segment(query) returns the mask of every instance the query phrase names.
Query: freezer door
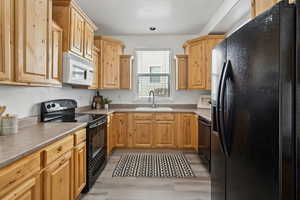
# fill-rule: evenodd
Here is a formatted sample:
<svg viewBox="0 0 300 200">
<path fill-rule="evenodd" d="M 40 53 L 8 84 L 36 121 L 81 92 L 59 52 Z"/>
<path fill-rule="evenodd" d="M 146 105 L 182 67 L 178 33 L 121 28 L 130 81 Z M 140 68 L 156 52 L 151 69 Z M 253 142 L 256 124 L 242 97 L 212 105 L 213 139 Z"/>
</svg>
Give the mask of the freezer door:
<svg viewBox="0 0 300 200">
<path fill-rule="evenodd" d="M 233 101 L 229 102 L 232 120 L 225 121 L 226 126 L 231 126 L 231 130 L 227 134 L 230 157 L 227 160 L 227 168 L 226 183 L 227 191 L 226 195 L 228 200 L 266 200 L 293 199 L 293 186 L 286 182 L 290 173 L 293 169 L 293 165 L 285 164 L 292 156 L 289 151 L 285 151 L 283 144 L 288 143 L 292 146 L 290 135 L 286 134 L 286 138 L 282 138 L 282 127 L 286 128 L 291 135 L 291 130 L 288 124 L 284 124 L 282 118 L 287 117 L 281 114 L 285 113 L 293 114 L 286 103 L 286 112 L 280 103 L 291 101 L 290 97 L 292 84 L 292 75 L 288 73 L 289 69 L 293 67 L 287 60 L 293 60 L 294 44 L 294 29 L 293 8 L 284 8 L 286 3 L 280 3 L 270 10 L 251 21 L 228 38 L 227 43 L 227 60 L 231 63 L 230 70 L 230 74 L 227 81 L 230 86 L 230 92 L 225 92 L 225 97 L 231 96 Z M 282 88 L 284 80 L 290 80 L 286 87 Z"/>
</svg>

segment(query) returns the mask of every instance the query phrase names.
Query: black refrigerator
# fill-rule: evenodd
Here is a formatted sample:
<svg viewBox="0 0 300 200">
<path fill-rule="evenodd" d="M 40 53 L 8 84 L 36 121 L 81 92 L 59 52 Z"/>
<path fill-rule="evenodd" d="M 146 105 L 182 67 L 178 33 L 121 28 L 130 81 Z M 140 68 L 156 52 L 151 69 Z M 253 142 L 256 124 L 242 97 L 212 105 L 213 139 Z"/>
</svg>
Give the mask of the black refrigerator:
<svg viewBox="0 0 300 200">
<path fill-rule="evenodd" d="M 286 1 L 282 1 L 270 9 L 249 22 L 213 49 L 212 74 L 212 104 L 213 120 L 211 142 L 211 200 L 300 200 L 298 184 L 300 170 L 299 166 L 300 122 L 300 73 L 299 60 L 300 56 L 299 45 L 299 1 L 295 4 L 290 4 Z"/>
</svg>

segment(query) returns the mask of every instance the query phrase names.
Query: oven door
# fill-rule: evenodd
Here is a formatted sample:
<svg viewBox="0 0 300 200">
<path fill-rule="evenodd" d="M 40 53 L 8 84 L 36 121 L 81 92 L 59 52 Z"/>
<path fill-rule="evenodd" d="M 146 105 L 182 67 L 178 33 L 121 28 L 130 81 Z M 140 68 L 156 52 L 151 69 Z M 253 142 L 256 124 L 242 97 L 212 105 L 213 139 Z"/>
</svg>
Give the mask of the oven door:
<svg viewBox="0 0 300 200">
<path fill-rule="evenodd" d="M 89 126 L 88 129 L 88 144 L 89 154 L 90 158 L 95 158 L 102 150 L 106 150 L 107 145 L 106 130 L 107 124 L 106 120 L 102 120 L 98 122 Z"/>
</svg>

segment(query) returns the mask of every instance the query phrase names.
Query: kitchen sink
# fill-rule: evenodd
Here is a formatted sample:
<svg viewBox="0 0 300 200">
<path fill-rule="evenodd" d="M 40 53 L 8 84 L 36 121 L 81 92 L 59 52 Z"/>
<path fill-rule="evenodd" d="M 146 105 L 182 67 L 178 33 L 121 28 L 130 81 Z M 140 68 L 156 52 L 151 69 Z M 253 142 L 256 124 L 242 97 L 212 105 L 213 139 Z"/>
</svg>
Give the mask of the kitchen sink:
<svg viewBox="0 0 300 200">
<path fill-rule="evenodd" d="M 139 111 L 172 111 L 173 109 L 169 107 L 158 107 L 154 108 L 150 107 L 137 107 L 136 110 Z"/>
</svg>

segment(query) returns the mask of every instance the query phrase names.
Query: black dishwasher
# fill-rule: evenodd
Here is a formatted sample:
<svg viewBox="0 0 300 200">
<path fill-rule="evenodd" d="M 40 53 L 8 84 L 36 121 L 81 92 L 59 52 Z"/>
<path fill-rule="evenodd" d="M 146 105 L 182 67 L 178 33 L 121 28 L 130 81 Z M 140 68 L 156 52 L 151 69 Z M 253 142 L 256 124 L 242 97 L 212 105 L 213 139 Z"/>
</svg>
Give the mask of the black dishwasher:
<svg viewBox="0 0 300 200">
<path fill-rule="evenodd" d="M 199 117 L 199 124 L 198 145 L 198 151 L 201 159 L 206 165 L 209 171 L 210 171 L 210 167 L 211 151 L 211 122 L 201 117 Z"/>
</svg>

